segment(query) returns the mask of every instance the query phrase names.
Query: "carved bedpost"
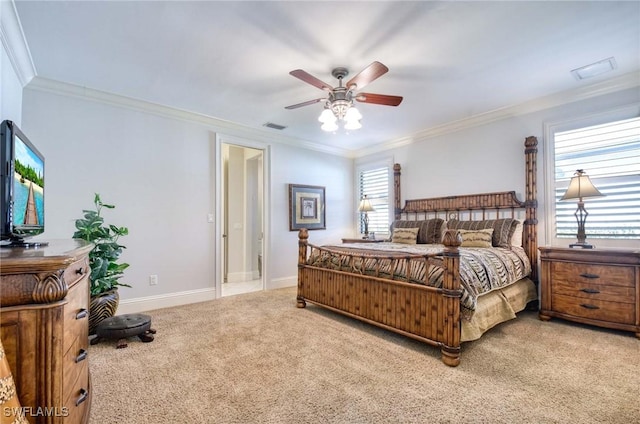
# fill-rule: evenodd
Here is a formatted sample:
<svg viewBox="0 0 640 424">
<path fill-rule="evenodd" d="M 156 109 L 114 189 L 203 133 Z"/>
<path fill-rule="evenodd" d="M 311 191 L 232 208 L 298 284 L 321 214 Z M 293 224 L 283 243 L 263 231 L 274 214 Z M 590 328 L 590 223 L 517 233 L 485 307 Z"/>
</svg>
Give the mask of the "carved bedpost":
<svg viewBox="0 0 640 424">
<path fill-rule="evenodd" d="M 442 361 L 449 366 L 457 366 L 460 362 L 460 344 L 461 334 L 460 311 L 460 300 L 462 293 L 460 286 L 459 273 L 460 260 L 459 247 L 462 242 L 462 238 L 460 234 L 457 230 L 447 230 L 443 238 L 444 250 L 443 259 L 445 272 L 443 282 L 443 290 L 444 306 L 443 310 L 438 311 L 439 319 L 444 319 L 443 340 L 441 347 Z"/>
<path fill-rule="evenodd" d="M 537 186 L 536 182 L 537 176 L 537 147 L 538 141 L 536 137 L 530 136 L 525 139 L 526 175 L 526 195 L 525 199 L 526 211 L 526 219 L 524 223 L 524 247 L 531 262 L 531 278 L 537 285 L 538 281 L 538 253 L 537 230 Z"/>
<path fill-rule="evenodd" d="M 396 220 L 400 219 L 400 215 L 402 207 L 401 206 L 401 191 L 400 184 L 401 168 L 400 164 L 395 163 L 393 167 L 394 173 L 394 215 Z"/>
<path fill-rule="evenodd" d="M 303 228 L 299 230 L 299 241 L 298 264 L 298 291 L 296 307 L 303 308 L 307 305 L 302 294 L 303 284 L 302 269 L 306 262 L 307 256 L 308 230 Z"/>
</svg>

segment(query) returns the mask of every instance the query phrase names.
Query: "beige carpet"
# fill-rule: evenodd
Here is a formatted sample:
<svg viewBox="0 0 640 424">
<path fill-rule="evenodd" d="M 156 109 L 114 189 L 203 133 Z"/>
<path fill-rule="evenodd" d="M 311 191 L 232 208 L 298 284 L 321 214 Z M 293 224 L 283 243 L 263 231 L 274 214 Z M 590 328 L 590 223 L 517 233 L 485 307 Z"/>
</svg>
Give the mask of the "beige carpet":
<svg viewBox="0 0 640 424">
<path fill-rule="evenodd" d="M 522 312 L 518 319 L 502 324 L 477 341 L 464 344 L 459 368 L 444 366 L 438 349 L 309 305 L 305 310 L 295 308 L 295 288 L 228 297 L 205 303 L 153 311 L 153 327 L 158 331 L 155 342 L 145 344 L 131 338 L 127 349 L 115 350 L 115 342 L 103 342 L 90 348 L 90 364 L 93 386 L 91 424 L 116 423 L 450 423 L 640 423 L 640 341 L 628 333 L 609 331 L 560 321 L 540 322 L 534 312 Z"/>
</svg>

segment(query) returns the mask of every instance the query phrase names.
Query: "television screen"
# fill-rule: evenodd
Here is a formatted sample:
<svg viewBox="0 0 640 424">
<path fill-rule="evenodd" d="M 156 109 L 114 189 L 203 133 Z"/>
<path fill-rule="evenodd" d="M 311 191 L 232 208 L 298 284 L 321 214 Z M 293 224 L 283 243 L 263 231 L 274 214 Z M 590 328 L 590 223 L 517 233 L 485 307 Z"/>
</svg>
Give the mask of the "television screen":
<svg viewBox="0 0 640 424">
<path fill-rule="evenodd" d="M 14 204 L 13 218 L 14 228 L 20 228 L 27 230 L 40 227 L 44 224 L 44 162 L 17 134 L 14 138 L 15 159 L 14 160 L 14 196 L 13 200 Z"/>
<path fill-rule="evenodd" d="M 0 240 L 10 240 L 10 244 L 2 244 L 2 246 L 19 247 L 35 247 L 47 244 L 39 241 L 26 243 L 23 239 L 43 233 L 44 229 L 44 179 L 44 157 L 12 121 L 6 120 L 0 124 L 1 145 L 0 150 L 0 163 L 1 177 L 0 186 L 2 190 L 0 197 Z"/>
</svg>

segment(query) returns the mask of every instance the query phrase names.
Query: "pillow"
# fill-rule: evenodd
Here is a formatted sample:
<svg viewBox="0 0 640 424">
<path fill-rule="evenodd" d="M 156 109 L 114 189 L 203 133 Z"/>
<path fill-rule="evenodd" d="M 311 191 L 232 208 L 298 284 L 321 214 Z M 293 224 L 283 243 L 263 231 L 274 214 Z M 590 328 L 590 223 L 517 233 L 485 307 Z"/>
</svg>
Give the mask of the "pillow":
<svg viewBox="0 0 640 424">
<path fill-rule="evenodd" d="M 420 228 L 394 228 L 392 235 L 392 242 L 396 243 L 409 244 L 416 244 L 417 240 L 417 235 Z"/>
<path fill-rule="evenodd" d="M 511 246 L 522 247 L 523 243 L 523 220 L 517 220 L 517 222 L 513 235 L 511 239 Z"/>
<path fill-rule="evenodd" d="M 444 221 L 441 230 L 440 237 L 438 243 L 441 244 L 443 243 L 444 237 L 448 227 L 447 225 L 448 221 Z"/>
<path fill-rule="evenodd" d="M 448 221 L 447 225 L 449 229 L 463 230 L 476 230 L 493 228 L 492 245 L 495 247 L 511 248 L 511 240 L 517 224 L 517 220 L 510 218 L 504 218 L 504 219 L 469 221 L 461 221 L 457 219 L 452 219 Z"/>
<path fill-rule="evenodd" d="M 417 220 L 413 221 L 409 220 L 397 220 L 392 223 L 390 232 L 393 233 L 394 228 L 419 228 L 417 239 L 417 244 L 434 244 L 441 243 L 441 236 L 442 228 L 444 224 L 444 220 L 440 218 L 432 218 L 434 219 L 422 220 Z"/>
<path fill-rule="evenodd" d="M 462 238 L 461 247 L 492 247 L 492 238 L 494 230 L 493 227 L 489 229 L 473 230 L 458 230 Z"/>
</svg>

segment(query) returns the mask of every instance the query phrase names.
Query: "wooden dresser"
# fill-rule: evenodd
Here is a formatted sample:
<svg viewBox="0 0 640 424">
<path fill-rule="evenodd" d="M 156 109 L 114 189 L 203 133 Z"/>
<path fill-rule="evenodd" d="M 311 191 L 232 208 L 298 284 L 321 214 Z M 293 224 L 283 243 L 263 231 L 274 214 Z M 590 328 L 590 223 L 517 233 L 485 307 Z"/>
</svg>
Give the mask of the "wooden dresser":
<svg viewBox="0 0 640 424">
<path fill-rule="evenodd" d="M 79 240 L 59 240 L 41 248 L 0 248 L 0 334 L 17 388 L 19 399 L 30 423 L 65 424 L 88 422 L 90 403 L 90 380 L 87 356 L 88 342 L 89 278 L 90 271 L 88 257 L 92 244 Z"/>
<path fill-rule="evenodd" d="M 591 249 L 578 249 L 555 247 L 541 247 L 541 274 L 540 278 L 541 298 L 540 319 L 545 320 L 556 317 L 598 326 L 635 332 L 636 337 L 640 338 L 640 250 L 606 249 L 597 248 Z"/>
</svg>

